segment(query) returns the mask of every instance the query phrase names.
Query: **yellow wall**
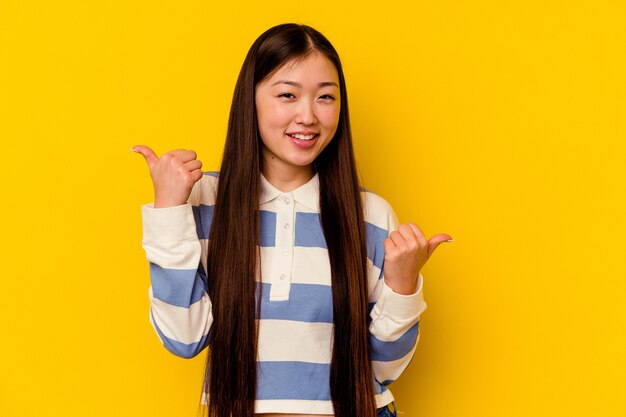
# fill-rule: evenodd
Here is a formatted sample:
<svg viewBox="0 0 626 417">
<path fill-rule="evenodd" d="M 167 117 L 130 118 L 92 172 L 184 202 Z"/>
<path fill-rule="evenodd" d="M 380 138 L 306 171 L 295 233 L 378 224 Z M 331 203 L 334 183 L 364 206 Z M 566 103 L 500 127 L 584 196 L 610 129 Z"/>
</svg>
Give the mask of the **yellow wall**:
<svg viewBox="0 0 626 417">
<path fill-rule="evenodd" d="M 360 169 L 367 187 L 389 199 L 403 221 L 415 221 L 429 234 L 448 232 L 457 241 L 440 247 L 424 270 L 428 311 L 423 315 L 421 343 L 408 370 L 391 388 L 405 417 L 530 416 L 626 416 L 626 332 L 624 244 L 626 105 L 626 9 L 622 1 L 490 1 L 382 2 L 373 6 L 354 1 L 277 2 L 133 1 L 49 1 L 1 0 L 0 5 L 0 114 L 2 210 L 0 219 L 2 235 L 0 325 L 1 335 L 0 416 L 195 416 L 205 355 L 188 361 L 174 357 L 162 348 L 148 321 L 148 270 L 141 244 L 140 205 L 152 200 L 151 184 L 144 161 L 127 147 L 145 142 L 161 153 L 174 148 L 196 148 L 207 169 L 218 168 L 233 86 L 247 48 L 264 29 L 287 20 L 312 24 L 332 40 L 344 60 Z"/>
</svg>

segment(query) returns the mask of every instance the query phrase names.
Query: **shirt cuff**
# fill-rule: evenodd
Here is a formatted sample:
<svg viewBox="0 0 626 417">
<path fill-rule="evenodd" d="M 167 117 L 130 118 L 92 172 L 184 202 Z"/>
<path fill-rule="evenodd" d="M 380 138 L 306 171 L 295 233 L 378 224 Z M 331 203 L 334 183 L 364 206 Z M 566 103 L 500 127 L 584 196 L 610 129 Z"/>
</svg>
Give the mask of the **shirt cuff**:
<svg viewBox="0 0 626 417">
<path fill-rule="evenodd" d="M 187 203 L 182 205 L 164 208 L 154 208 L 154 203 L 141 205 L 142 211 L 143 233 L 143 241 L 163 243 L 198 239 L 196 225 L 191 204 Z"/>
<path fill-rule="evenodd" d="M 383 277 L 383 286 L 381 294 L 378 299 L 377 304 L 382 302 L 381 311 L 386 316 L 407 318 L 419 316 L 426 308 L 426 304 L 424 300 L 422 288 L 423 284 L 423 278 L 421 274 L 419 274 L 417 282 L 417 288 L 415 293 L 408 295 L 400 294 L 393 291 L 386 283 Z"/>
</svg>

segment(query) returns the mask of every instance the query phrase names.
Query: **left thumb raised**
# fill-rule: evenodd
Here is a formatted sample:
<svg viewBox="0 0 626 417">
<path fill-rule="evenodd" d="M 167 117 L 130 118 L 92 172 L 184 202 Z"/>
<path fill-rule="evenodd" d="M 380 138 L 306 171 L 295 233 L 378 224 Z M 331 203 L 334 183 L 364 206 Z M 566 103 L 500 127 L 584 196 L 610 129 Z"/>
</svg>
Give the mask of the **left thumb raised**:
<svg viewBox="0 0 626 417">
<path fill-rule="evenodd" d="M 428 242 L 428 256 L 430 257 L 431 255 L 434 251 L 441 243 L 446 242 L 451 242 L 453 241 L 452 237 L 446 234 L 438 234 L 431 237 Z"/>
</svg>

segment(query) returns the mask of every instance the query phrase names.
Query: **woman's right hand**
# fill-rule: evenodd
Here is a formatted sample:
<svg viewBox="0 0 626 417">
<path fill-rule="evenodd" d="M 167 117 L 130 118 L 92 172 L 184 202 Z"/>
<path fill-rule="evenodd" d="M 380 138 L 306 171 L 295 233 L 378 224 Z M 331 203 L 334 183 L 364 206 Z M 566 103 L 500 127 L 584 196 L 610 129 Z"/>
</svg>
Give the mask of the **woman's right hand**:
<svg viewBox="0 0 626 417">
<path fill-rule="evenodd" d="M 143 155 L 147 162 L 153 183 L 155 195 L 154 208 L 163 208 L 186 204 L 195 183 L 201 179 L 203 174 L 201 170 L 202 162 L 196 159 L 197 155 L 193 150 L 174 150 L 164 154 L 159 158 L 149 147 L 142 145 L 137 145 L 130 149 Z"/>
</svg>

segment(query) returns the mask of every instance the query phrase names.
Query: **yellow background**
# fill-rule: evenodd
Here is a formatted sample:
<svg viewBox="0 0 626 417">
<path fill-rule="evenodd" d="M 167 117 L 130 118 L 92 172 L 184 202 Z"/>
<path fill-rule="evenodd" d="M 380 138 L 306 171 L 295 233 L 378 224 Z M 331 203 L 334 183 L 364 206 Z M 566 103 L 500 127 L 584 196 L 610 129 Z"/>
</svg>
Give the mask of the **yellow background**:
<svg viewBox="0 0 626 417">
<path fill-rule="evenodd" d="M 106 2 L 0 0 L 0 94 L 2 275 L 0 401 L 0 416 L 196 416 L 205 354 L 189 361 L 172 356 L 161 346 L 148 321 L 148 267 L 141 245 L 140 205 L 153 199 L 146 162 L 127 148 L 142 142 L 160 153 L 176 148 L 195 148 L 208 171 L 219 166 L 233 86 L 247 49 L 259 34 L 272 25 L 289 21 L 311 24 L 328 36 L 340 53 L 345 66 L 359 166 L 365 186 L 389 199 L 403 222 L 414 221 L 429 235 L 447 231 L 456 241 L 439 248 L 423 272 L 428 309 L 423 317 L 420 344 L 408 371 L 391 387 L 404 417 L 531 416 L 626 416 L 625 206 L 626 10 L 623 1 L 415 1 L 370 3 L 329 1 L 299 2 L 110 1 Z"/>
</svg>

